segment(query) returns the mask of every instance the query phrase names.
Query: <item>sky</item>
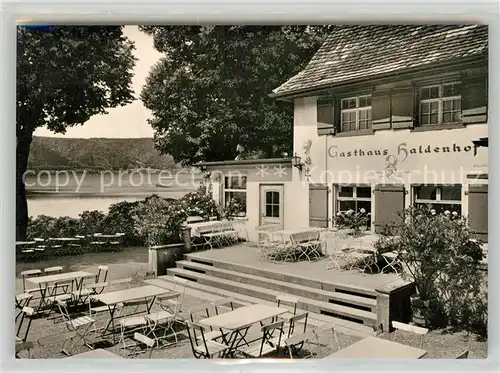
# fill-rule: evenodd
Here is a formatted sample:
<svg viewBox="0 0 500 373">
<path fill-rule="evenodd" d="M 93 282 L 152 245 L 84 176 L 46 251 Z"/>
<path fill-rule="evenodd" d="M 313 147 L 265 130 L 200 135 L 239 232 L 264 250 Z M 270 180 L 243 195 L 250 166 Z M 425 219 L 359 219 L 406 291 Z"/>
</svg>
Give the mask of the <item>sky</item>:
<svg viewBox="0 0 500 373">
<path fill-rule="evenodd" d="M 38 128 L 35 132 L 34 136 L 70 137 L 73 138 L 89 138 L 94 137 L 117 138 L 128 138 L 153 137 L 153 129 L 147 124 L 147 119 L 150 115 L 149 111 L 143 106 L 142 102 L 139 98 L 129 105 L 108 110 L 108 114 L 104 115 L 98 115 L 93 117 L 83 125 L 68 128 L 66 134 L 55 134 L 45 128 Z M 132 85 L 136 96 L 138 98 L 150 69 L 158 60 L 162 55 L 153 48 L 153 38 L 138 30 L 138 26 L 126 26 L 124 29 L 124 34 L 134 41 L 136 48 L 133 52 L 137 58 Z"/>
</svg>

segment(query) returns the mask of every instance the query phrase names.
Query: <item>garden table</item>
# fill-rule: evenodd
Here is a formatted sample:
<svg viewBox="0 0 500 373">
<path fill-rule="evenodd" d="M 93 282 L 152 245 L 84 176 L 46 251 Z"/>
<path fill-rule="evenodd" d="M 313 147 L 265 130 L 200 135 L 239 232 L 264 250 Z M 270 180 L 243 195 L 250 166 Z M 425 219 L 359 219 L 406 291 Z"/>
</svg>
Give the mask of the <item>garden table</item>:
<svg viewBox="0 0 500 373">
<path fill-rule="evenodd" d="M 103 335 L 112 327 L 113 332 L 115 329 L 115 314 L 116 308 L 119 303 L 151 298 L 151 302 L 146 306 L 148 315 L 157 296 L 169 293 L 171 290 L 152 285 L 147 285 L 145 286 L 105 293 L 98 295 L 92 297 L 93 299 L 103 303 L 107 306 L 110 314 L 110 319 L 103 331 Z"/>
<path fill-rule="evenodd" d="M 325 359 L 335 358 L 380 358 L 393 359 L 398 358 L 415 359 L 419 359 L 426 355 L 426 351 L 421 349 L 384 339 L 369 336 L 353 344 L 330 355 L 325 357 Z"/>
<path fill-rule="evenodd" d="M 200 236 L 205 232 L 212 231 L 219 231 L 231 229 L 231 222 L 227 221 L 204 221 L 206 222 L 191 223 L 186 226 L 191 228 L 191 237 Z"/>
<path fill-rule="evenodd" d="M 46 295 L 48 288 L 47 284 L 71 280 L 75 282 L 76 291 L 77 290 L 81 289 L 84 279 L 87 278 L 95 277 L 95 274 L 83 271 L 73 271 L 75 272 L 70 272 L 58 274 L 36 277 L 28 278 L 25 280 L 39 286 L 41 299 L 39 304 L 38 309 L 41 309 L 46 303 Z"/>
<path fill-rule="evenodd" d="M 260 304 L 253 304 L 238 308 L 232 311 L 200 320 L 199 324 L 221 330 L 223 340 L 225 344 L 229 346 L 228 354 L 234 353 L 244 340 L 251 326 L 264 320 L 271 319 L 288 312 L 287 308 L 282 308 Z M 229 339 L 225 337 L 229 334 Z"/>
<path fill-rule="evenodd" d="M 97 359 L 108 358 L 123 359 L 123 357 L 116 354 L 107 350 L 101 349 L 96 349 L 68 357 L 65 359 L 78 358 L 84 358 Z"/>
</svg>

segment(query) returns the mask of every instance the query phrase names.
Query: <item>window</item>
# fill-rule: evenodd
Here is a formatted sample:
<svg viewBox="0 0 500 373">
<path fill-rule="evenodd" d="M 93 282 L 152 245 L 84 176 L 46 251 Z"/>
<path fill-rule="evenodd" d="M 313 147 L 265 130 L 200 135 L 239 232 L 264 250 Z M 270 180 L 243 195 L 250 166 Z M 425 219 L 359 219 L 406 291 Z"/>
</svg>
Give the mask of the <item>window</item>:
<svg viewBox="0 0 500 373">
<path fill-rule="evenodd" d="M 459 215 L 461 215 L 461 184 L 456 185 L 442 186 L 430 185 L 414 186 L 415 206 L 431 205 L 436 211 L 436 213 L 442 213 L 446 211 L 455 212 Z"/>
<path fill-rule="evenodd" d="M 225 207 L 231 207 L 234 216 L 239 216 L 243 217 L 246 216 L 246 206 L 247 180 L 246 176 L 226 176 L 224 179 L 224 200 L 223 202 Z"/>
<path fill-rule="evenodd" d="M 265 216 L 268 217 L 279 218 L 280 216 L 280 193 L 276 191 L 267 191 L 266 193 L 265 212 Z"/>
<path fill-rule="evenodd" d="M 320 123 L 334 125 L 334 104 L 333 99 L 318 99 L 317 102 L 317 122 Z"/>
<path fill-rule="evenodd" d="M 446 84 L 429 86 L 420 88 L 420 124 L 424 126 L 429 125 L 434 125 L 455 123 L 459 123 L 461 120 L 461 103 L 460 82 L 455 82 Z"/>
<path fill-rule="evenodd" d="M 346 186 L 340 186 L 340 184 L 337 188 L 337 193 L 336 200 L 337 204 L 336 208 L 336 212 L 342 211 L 343 212 L 351 210 L 358 212 L 363 208 L 367 214 L 371 213 L 371 198 L 372 194 L 370 185 Z"/>
<path fill-rule="evenodd" d="M 371 95 L 363 96 L 341 99 L 341 132 L 346 132 L 364 130 L 372 128 L 371 109 Z"/>
</svg>

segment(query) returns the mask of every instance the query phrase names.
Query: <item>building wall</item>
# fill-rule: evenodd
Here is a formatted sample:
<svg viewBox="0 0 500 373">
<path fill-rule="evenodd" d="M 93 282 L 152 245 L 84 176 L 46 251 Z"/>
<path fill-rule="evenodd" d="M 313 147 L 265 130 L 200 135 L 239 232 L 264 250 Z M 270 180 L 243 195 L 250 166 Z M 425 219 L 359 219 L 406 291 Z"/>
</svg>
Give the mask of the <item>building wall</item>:
<svg viewBox="0 0 500 373">
<path fill-rule="evenodd" d="M 319 136 L 317 132 L 317 119 L 316 97 L 295 99 L 294 138 L 294 151 L 304 160 L 307 156 L 304 145 L 310 141 L 310 176 L 306 177 L 306 171 L 294 171 L 294 181 L 296 185 L 290 187 L 294 193 L 287 193 L 287 205 L 293 205 L 295 214 L 289 224 L 290 229 L 305 225 L 309 214 L 309 183 L 327 184 L 329 186 L 336 184 L 370 184 L 373 191 L 376 184 L 403 184 L 410 193 L 405 200 L 406 208 L 412 204 L 411 185 L 418 184 L 462 184 L 462 212 L 465 216 L 468 210 L 467 192 L 469 183 L 487 183 L 487 179 L 476 180 L 467 175 L 488 174 L 488 148 L 474 148 L 472 141 L 484 137 L 488 137 L 488 124 L 470 124 L 465 127 L 456 129 L 425 131 L 418 132 L 410 129 L 378 130 L 369 135 L 343 137 L 326 135 Z M 329 193 L 328 201 L 330 218 L 333 214 L 333 203 L 334 193 Z M 372 212 L 375 211 L 374 198 L 372 198 Z"/>
</svg>

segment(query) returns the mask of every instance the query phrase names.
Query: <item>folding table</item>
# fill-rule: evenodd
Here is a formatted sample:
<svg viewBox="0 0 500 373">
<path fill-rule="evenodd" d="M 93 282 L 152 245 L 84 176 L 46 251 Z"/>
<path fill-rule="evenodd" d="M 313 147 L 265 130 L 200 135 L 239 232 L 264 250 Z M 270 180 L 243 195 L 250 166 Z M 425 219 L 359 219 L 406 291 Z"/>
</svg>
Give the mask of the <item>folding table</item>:
<svg viewBox="0 0 500 373">
<path fill-rule="evenodd" d="M 121 303 L 143 299 L 152 298 L 147 307 L 147 313 L 149 314 L 152 306 L 157 296 L 166 294 L 170 292 L 170 290 L 152 285 L 143 286 L 129 289 L 105 293 L 91 297 L 93 299 L 103 303 L 107 306 L 110 313 L 110 319 L 103 331 L 103 335 L 112 327 L 113 332 L 115 329 L 115 313 L 117 305 Z M 113 338 L 114 340 L 114 333 Z"/>
<path fill-rule="evenodd" d="M 260 304 L 253 304 L 238 308 L 233 311 L 228 312 L 215 316 L 200 320 L 198 324 L 220 329 L 224 343 L 230 347 L 228 354 L 234 353 L 235 351 L 245 340 L 246 335 L 251 326 L 257 323 L 268 319 L 272 319 L 287 312 L 287 308 L 281 308 Z M 229 338 L 225 338 L 227 334 L 230 334 Z"/>
<path fill-rule="evenodd" d="M 76 271 L 74 272 L 70 272 L 59 274 L 27 278 L 26 281 L 30 282 L 39 286 L 40 290 L 41 297 L 40 302 L 38 309 L 39 311 L 46 303 L 46 295 L 49 283 L 52 283 L 70 280 L 75 282 L 76 291 L 77 290 L 81 289 L 83 282 L 85 278 L 95 277 L 95 274 L 83 271 Z"/>
<path fill-rule="evenodd" d="M 416 359 L 420 359 L 426 354 L 425 350 L 402 344 L 392 341 L 371 336 L 369 336 L 353 344 L 326 357 L 324 359 L 337 358 L 381 358 L 392 359 L 397 358 Z"/>
</svg>

